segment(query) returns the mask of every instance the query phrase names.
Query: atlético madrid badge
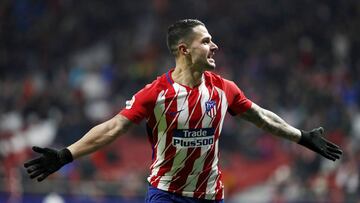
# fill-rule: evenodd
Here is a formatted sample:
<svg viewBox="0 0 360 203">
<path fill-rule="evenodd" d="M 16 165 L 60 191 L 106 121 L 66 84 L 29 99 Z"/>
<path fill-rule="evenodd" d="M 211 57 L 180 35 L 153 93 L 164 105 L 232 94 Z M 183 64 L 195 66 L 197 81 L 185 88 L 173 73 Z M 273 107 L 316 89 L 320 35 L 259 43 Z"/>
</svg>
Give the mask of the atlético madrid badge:
<svg viewBox="0 0 360 203">
<path fill-rule="evenodd" d="M 205 107 L 206 113 L 209 117 L 214 118 L 216 115 L 216 102 L 214 100 L 210 100 L 205 102 Z"/>
</svg>

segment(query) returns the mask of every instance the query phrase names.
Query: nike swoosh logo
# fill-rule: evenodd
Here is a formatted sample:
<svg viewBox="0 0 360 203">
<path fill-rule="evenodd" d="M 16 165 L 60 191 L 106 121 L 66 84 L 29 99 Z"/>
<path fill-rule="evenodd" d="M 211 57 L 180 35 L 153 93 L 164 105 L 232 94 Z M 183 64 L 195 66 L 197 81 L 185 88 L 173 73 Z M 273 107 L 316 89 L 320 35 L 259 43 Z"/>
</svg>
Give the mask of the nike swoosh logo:
<svg viewBox="0 0 360 203">
<path fill-rule="evenodd" d="M 179 113 L 185 109 L 181 109 L 181 110 L 173 112 L 167 112 L 166 114 L 174 116 L 178 114 Z"/>
</svg>

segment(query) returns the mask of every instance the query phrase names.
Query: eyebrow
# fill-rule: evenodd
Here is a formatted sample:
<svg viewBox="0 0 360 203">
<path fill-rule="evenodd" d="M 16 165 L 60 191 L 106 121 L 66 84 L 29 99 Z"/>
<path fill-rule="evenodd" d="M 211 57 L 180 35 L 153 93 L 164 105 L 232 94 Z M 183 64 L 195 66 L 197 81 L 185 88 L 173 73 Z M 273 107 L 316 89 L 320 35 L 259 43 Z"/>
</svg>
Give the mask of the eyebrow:
<svg viewBox="0 0 360 203">
<path fill-rule="evenodd" d="M 210 36 L 206 36 L 202 38 L 201 41 L 208 40 L 210 40 L 211 42 L 212 37 Z"/>
</svg>

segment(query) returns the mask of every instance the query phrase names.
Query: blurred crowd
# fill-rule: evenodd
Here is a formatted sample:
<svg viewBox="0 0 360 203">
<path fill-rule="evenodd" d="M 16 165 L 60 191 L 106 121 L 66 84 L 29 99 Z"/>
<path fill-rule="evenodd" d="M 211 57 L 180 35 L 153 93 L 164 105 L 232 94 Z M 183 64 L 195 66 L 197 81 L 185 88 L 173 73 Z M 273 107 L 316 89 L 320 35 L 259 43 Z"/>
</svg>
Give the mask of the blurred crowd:
<svg viewBox="0 0 360 203">
<path fill-rule="evenodd" d="M 113 116 L 123 108 L 126 100 L 146 84 L 174 66 L 174 60 L 166 48 L 166 27 L 180 18 L 197 18 L 205 23 L 219 49 L 215 57 L 217 64 L 216 72 L 226 78 L 235 81 L 248 97 L 257 104 L 274 112 L 299 129 L 310 130 L 321 125 L 329 139 L 341 146 L 344 152 L 343 158 L 337 162 L 328 161 L 297 145 L 270 135 L 241 120 L 228 116 L 224 126 L 221 142 L 222 166 L 226 177 L 251 176 L 252 172 L 242 165 L 234 170 L 228 170 L 238 161 L 248 161 L 264 168 L 276 160 L 281 160 L 266 177 L 241 187 L 242 181 L 234 182 L 232 178 L 224 179 L 229 200 L 234 201 L 250 197 L 251 189 L 257 188 L 255 198 L 259 202 L 359 202 L 360 196 L 360 57 L 360 2 L 356 0 L 338 1 L 289 1 L 285 0 L 231 1 L 201 0 L 197 1 L 141 0 L 137 1 L 33 0 L 2 0 L 0 4 L 0 161 L 0 192 L 6 194 L 10 202 L 17 202 L 26 193 L 39 193 L 57 185 L 61 185 L 63 194 L 73 194 L 75 186 L 79 191 L 86 191 L 97 196 L 105 195 L 142 196 L 145 191 L 146 181 L 151 155 L 150 146 L 146 145 L 146 131 L 144 126 L 134 128 L 125 136 L 102 151 L 71 164 L 39 186 L 27 179 L 22 166 L 23 161 L 34 156 L 30 151 L 33 145 L 62 148 L 77 140 L 94 125 Z M 136 150 L 140 150 L 146 161 L 139 157 Z"/>
</svg>

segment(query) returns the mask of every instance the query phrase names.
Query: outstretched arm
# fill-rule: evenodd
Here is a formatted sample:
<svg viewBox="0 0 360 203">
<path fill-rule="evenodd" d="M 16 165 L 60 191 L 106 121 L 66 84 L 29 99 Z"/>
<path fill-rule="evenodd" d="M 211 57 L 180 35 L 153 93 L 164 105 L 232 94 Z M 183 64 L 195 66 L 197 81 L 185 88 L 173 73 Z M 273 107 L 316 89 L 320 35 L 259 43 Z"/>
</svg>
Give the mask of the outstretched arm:
<svg viewBox="0 0 360 203">
<path fill-rule="evenodd" d="M 310 149 L 320 154 L 326 158 L 334 161 L 340 158 L 342 152 L 337 145 L 334 144 L 322 137 L 324 131 L 322 127 L 308 131 L 304 131 L 297 129 L 290 125 L 274 113 L 268 110 L 264 109 L 260 107 L 254 103 L 252 103 L 252 107 L 241 115 L 242 118 L 253 123 L 258 127 L 274 135 L 290 140 Z"/>
<path fill-rule="evenodd" d="M 242 114 L 241 115 L 242 118 L 253 123 L 254 124 L 258 127 L 274 135 L 285 138 L 292 141 L 297 142 L 299 141 L 301 136 L 301 132 L 300 130 L 295 128 L 284 121 L 284 120 L 274 113 L 268 110 L 264 109 L 260 107 L 257 104 L 253 103 L 252 104 L 251 108 Z"/>
<path fill-rule="evenodd" d="M 125 132 L 130 127 L 131 123 L 128 119 L 121 115 L 116 115 L 116 116 L 105 122 L 98 125 L 94 127 L 88 132 L 79 140 L 73 144 L 66 148 L 59 150 L 48 148 L 43 148 L 34 146 L 32 150 L 42 155 L 41 156 L 29 161 L 24 164 L 24 167 L 27 168 L 27 171 L 31 178 L 37 178 L 38 181 L 42 181 L 49 175 L 55 172 L 68 163 L 72 162 L 75 159 L 89 154 L 99 149 L 115 140 L 119 136 Z"/>
<path fill-rule="evenodd" d="M 115 140 L 119 135 L 121 135 L 127 131 L 131 124 L 131 122 L 125 117 L 119 114 L 109 120 L 94 127 L 79 140 L 68 147 L 67 147 L 71 153 L 74 159 L 78 158 L 91 153 Z"/>
</svg>

